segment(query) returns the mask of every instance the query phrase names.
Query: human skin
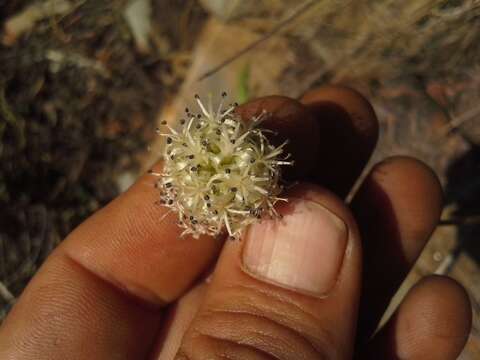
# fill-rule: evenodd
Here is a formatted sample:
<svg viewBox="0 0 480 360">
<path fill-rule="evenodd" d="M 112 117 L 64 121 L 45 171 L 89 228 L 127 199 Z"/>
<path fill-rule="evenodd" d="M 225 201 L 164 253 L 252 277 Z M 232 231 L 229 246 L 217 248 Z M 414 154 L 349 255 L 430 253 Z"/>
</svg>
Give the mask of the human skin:
<svg viewBox="0 0 480 360">
<path fill-rule="evenodd" d="M 145 174 L 129 189 L 74 230 L 50 256 L 27 287 L 0 329 L 0 359 L 350 359 L 455 359 L 464 347 L 471 325 L 471 307 L 465 290 L 453 280 L 443 276 L 427 276 L 411 290 L 387 324 L 374 335 L 376 326 L 389 301 L 419 255 L 438 221 L 442 204 L 442 191 L 436 176 L 426 165 L 412 158 L 402 157 L 389 158 L 373 167 L 349 206 L 342 201 L 360 174 L 375 147 L 378 134 L 377 120 L 370 104 L 355 91 L 342 87 L 328 86 L 306 93 L 299 101 L 279 96 L 262 98 L 241 106 L 237 112 L 246 119 L 264 109 L 273 115 L 267 126 L 278 131 L 278 140 L 288 137 L 291 141 L 289 149 L 297 164 L 285 174 L 288 180 L 298 182 L 286 192 L 293 200 L 292 209 L 284 208 L 285 221 L 282 226 L 255 225 L 241 241 L 223 241 L 206 237 L 178 239 L 180 231 L 170 216 L 160 221 L 166 210 L 155 204 L 154 178 Z M 307 250 L 304 265 L 296 256 L 297 249 L 267 258 L 276 260 L 274 265 L 254 257 L 266 251 L 253 249 L 276 228 L 278 232 L 268 246 L 289 246 L 283 239 L 291 224 L 302 225 L 291 237 L 307 230 Z M 313 271 L 317 256 L 320 272 Z"/>
</svg>

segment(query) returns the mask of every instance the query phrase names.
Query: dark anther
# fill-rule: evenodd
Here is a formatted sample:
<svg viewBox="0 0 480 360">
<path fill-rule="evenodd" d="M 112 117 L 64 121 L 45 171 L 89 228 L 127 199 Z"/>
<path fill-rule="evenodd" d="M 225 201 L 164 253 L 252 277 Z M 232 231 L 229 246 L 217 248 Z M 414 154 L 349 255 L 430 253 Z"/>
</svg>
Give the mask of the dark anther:
<svg viewBox="0 0 480 360">
<path fill-rule="evenodd" d="M 196 127 L 196 129 L 200 129 L 201 128 L 201 124 L 197 124 Z"/>
<path fill-rule="evenodd" d="M 186 121 L 185 119 L 181 119 L 180 122 L 181 125 L 183 125 L 187 122 Z"/>
<path fill-rule="evenodd" d="M 197 114 L 197 118 L 199 119 L 203 116 L 201 114 Z"/>
<path fill-rule="evenodd" d="M 210 199 L 209 195 L 205 195 L 204 198 L 204 199 L 208 201 Z"/>
<path fill-rule="evenodd" d="M 233 105 L 236 107 L 239 106 L 239 105 L 236 101 Z"/>
<path fill-rule="evenodd" d="M 232 193 L 233 191 L 234 193 L 238 191 L 238 188 L 234 187 L 233 187 L 230 189 Z"/>
<path fill-rule="evenodd" d="M 195 224 L 194 225 L 198 223 L 198 221 L 194 219 L 195 220 L 190 221 L 193 223 L 191 224 Z"/>
<path fill-rule="evenodd" d="M 168 188 L 172 187 L 172 184 L 170 183 L 165 183 L 165 187 Z"/>
<path fill-rule="evenodd" d="M 168 143 L 166 144 L 171 144 L 173 140 L 171 139 L 173 138 L 168 137 L 166 141 Z"/>
<path fill-rule="evenodd" d="M 161 125 L 166 125 L 167 123 L 166 119 L 165 121 L 164 119 L 162 122 L 161 120 Z"/>
<path fill-rule="evenodd" d="M 197 167 L 193 166 L 192 168 L 191 166 L 191 171 L 195 172 L 196 170 L 197 172 Z"/>
<path fill-rule="evenodd" d="M 206 140 L 202 140 L 201 144 L 204 146 L 207 146 L 208 145 L 208 141 Z"/>
<path fill-rule="evenodd" d="M 207 203 L 206 205 L 209 209 L 211 207 L 211 203 Z"/>
<path fill-rule="evenodd" d="M 216 132 L 217 135 L 221 135 L 221 130 L 219 129 L 217 129 Z"/>
<path fill-rule="evenodd" d="M 182 143 L 183 146 L 186 147 L 188 146 L 187 143 Z"/>
<path fill-rule="evenodd" d="M 231 142 L 233 144 L 235 144 L 236 140 L 234 139 L 232 139 Z"/>
<path fill-rule="evenodd" d="M 199 95 L 197 94 L 194 95 L 195 99 L 199 99 Z"/>
<path fill-rule="evenodd" d="M 147 172 L 148 174 L 152 174 L 153 172 L 152 168 L 151 170 L 150 168 Z"/>
<path fill-rule="evenodd" d="M 175 156 L 174 158 L 174 155 L 171 155 L 170 158 L 172 160 L 174 160 Z"/>
<path fill-rule="evenodd" d="M 228 168 L 224 170 L 226 171 L 225 172 L 228 174 L 232 173 L 230 172 L 232 171 Z"/>
<path fill-rule="evenodd" d="M 168 205 L 172 205 L 173 204 L 173 200 L 171 199 L 169 200 L 168 201 Z"/>
<path fill-rule="evenodd" d="M 194 155 L 192 154 L 187 157 L 190 159 L 194 159 Z"/>
<path fill-rule="evenodd" d="M 188 113 L 189 113 L 189 111 L 188 106 L 186 109 L 185 107 L 185 112 Z"/>
<path fill-rule="evenodd" d="M 195 219 L 194 218 L 192 215 L 188 218 L 191 220 Z"/>
<path fill-rule="evenodd" d="M 227 95 L 227 93 L 226 92 L 222 92 L 221 96 L 224 97 L 228 96 Z"/>
<path fill-rule="evenodd" d="M 253 158 L 251 158 L 250 161 L 250 163 L 253 163 L 251 164 L 255 163 L 256 160 Z"/>
<path fill-rule="evenodd" d="M 216 215 L 218 215 L 218 211 L 216 210 L 215 210 L 212 212 Z"/>
</svg>

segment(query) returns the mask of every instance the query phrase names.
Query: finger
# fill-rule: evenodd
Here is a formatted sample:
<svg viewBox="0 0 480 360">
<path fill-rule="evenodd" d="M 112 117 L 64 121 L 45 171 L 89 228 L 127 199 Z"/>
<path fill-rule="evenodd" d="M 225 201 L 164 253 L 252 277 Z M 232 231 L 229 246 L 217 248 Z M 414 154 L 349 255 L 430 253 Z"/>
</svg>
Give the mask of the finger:
<svg viewBox="0 0 480 360">
<path fill-rule="evenodd" d="M 397 359 L 448 360 L 456 359 L 464 347 L 470 331 L 472 315 L 470 302 L 467 294 L 463 287 L 450 278 L 438 276 L 430 276 L 419 282 L 408 294 L 393 317 L 366 347 L 361 358 L 366 359 L 384 359 L 393 360 Z"/>
<path fill-rule="evenodd" d="M 268 109 L 268 117 L 261 127 L 276 131 L 277 135 L 272 139 L 277 146 L 289 139 L 293 139 L 287 147 L 286 152 L 294 153 L 295 164 L 291 170 L 287 172 L 286 177 L 293 180 L 307 179 L 316 165 L 313 159 L 318 158 L 318 142 L 319 127 L 316 120 L 311 115 L 306 107 L 297 101 L 281 96 L 270 96 L 254 100 L 238 108 L 237 112 L 246 119 L 257 116 Z M 188 300 L 183 301 L 181 306 L 175 307 L 172 317 L 173 324 L 185 324 L 184 319 L 189 318 L 196 309 L 201 298 L 196 296 L 196 303 L 192 303 L 192 297 L 189 293 Z M 179 339 L 183 338 L 184 327 L 174 326 L 168 331 L 168 338 L 165 343 L 160 359 L 168 359 L 173 358 L 172 354 L 174 348 L 179 345 Z M 352 111 L 364 111 L 364 100 L 356 93 L 348 89 L 342 89 L 353 104 L 349 106 Z M 368 115 L 362 114 L 368 121 Z M 339 99 L 343 103 L 346 99 Z M 297 159 L 304 160 L 299 162 Z"/>
<path fill-rule="evenodd" d="M 265 220 L 251 227 L 243 241 L 228 241 L 223 250 L 201 307 L 182 341 L 177 359 L 202 358 L 262 359 L 269 358 L 287 359 L 350 358 L 354 339 L 357 305 L 360 287 L 361 248 L 355 224 L 348 210 L 340 200 L 326 190 L 310 185 L 294 189 L 289 195 L 291 201 L 278 209 L 284 218 L 280 220 Z"/>
<path fill-rule="evenodd" d="M 326 187 L 342 197 L 346 196 L 364 168 L 374 149 L 378 138 L 378 122 L 372 106 L 364 97 L 354 90 L 339 86 L 327 86 L 307 92 L 301 99 L 313 115 L 319 127 L 318 143 L 320 156 L 316 162 L 316 170 L 313 175 L 312 181 Z"/>
<path fill-rule="evenodd" d="M 175 217 L 172 213 L 162 221 L 166 210 L 154 204 L 159 195 L 154 188 L 155 179 L 147 174 L 127 191 L 76 229 L 62 244 L 48 260 L 27 288 L 0 331 L 0 344 L 5 358 L 27 356 L 38 359 L 46 358 L 54 359 L 74 352 L 80 358 L 102 358 L 113 351 L 126 356 L 142 354 L 146 351 L 144 345 L 152 341 L 153 331 L 142 338 L 145 342 L 132 342 L 130 336 L 158 327 L 158 317 L 145 307 L 151 304 L 162 306 L 173 301 L 185 292 L 214 258 L 221 246 L 221 242 L 208 237 L 179 239 L 180 231 L 175 223 Z M 98 306 L 87 313 L 84 308 L 85 304 Z M 44 342 L 44 338 L 56 338 L 55 342 Z M 118 319 L 124 319 L 123 326 L 116 325 Z M 56 321 L 52 322 L 49 317 L 55 312 Z M 268 112 L 270 106 L 268 100 L 264 105 Z M 111 341 L 104 341 L 107 336 Z M 125 312 L 130 315 L 122 317 Z M 86 295 L 90 301 L 86 302 Z M 90 344 L 88 348 L 83 345 Z"/>
<path fill-rule="evenodd" d="M 4 359 L 58 359 L 73 358 L 72 353 L 80 359 L 107 359 L 113 351 L 121 358 L 141 358 L 150 350 L 160 319 L 159 312 L 153 307 L 163 305 L 173 300 L 189 286 L 206 267 L 220 247 L 220 242 L 209 238 L 195 239 L 189 238 L 179 239 L 179 231 L 172 218 L 160 221 L 165 212 L 163 208 L 155 205 L 155 200 L 158 196 L 152 175 L 145 175 L 127 191 L 77 228 L 49 258 L 25 290 L 0 330 L 0 348 Z M 142 341 L 133 341 L 140 335 Z"/>
<path fill-rule="evenodd" d="M 201 282 L 191 289 L 183 296 L 176 303 L 169 311 L 167 320 L 162 328 L 160 336 L 157 340 L 156 349 L 151 359 L 166 360 L 170 360 L 174 358 L 180 346 L 183 336 L 189 327 L 197 312 L 203 299 L 208 286 L 206 282 Z"/>
<path fill-rule="evenodd" d="M 365 341 L 373 332 L 392 297 L 416 260 L 438 222 L 442 206 L 442 190 L 437 178 L 430 168 L 417 160 L 406 157 L 395 157 L 386 160 L 374 167 L 352 202 L 352 208 L 357 219 L 364 243 L 364 272 L 363 287 L 359 319 L 360 341 Z"/>
<path fill-rule="evenodd" d="M 29 285 L 0 328 L 0 359 L 9 360 L 54 360 L 109 359 L 115 354 L 115 359 L 141 359 L 147 357 L 154 340 L 154 335 L 157 330 L 159 321 L 159 313 L 134 299 L 127 297 L 116 288 L 105 282 L 66 256 L 53 255 L 42 268 L 37 276 Z"/>
</svg>

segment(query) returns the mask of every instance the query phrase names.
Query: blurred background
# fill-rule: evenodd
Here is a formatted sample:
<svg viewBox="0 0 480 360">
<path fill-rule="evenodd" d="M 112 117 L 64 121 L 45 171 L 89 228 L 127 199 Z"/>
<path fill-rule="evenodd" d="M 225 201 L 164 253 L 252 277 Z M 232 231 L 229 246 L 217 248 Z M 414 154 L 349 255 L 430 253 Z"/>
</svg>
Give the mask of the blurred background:
<svg viewBox="0 0 480 360">
<path fill-rule="evenodd" d="M 195 93 L 216 95 L 226 90 L 234 101 L 243 102 L 261 95 L 279 94 L 296 97 L 313 87 L 329 83 L 344 84 L 357 89 L 372 101 L 381 124 L 381 138 L 371 164 L 390 155 L 408 154 L 425 161 L 438 173 L 446 192 L 446 206 L 438 229 L 392 304 L 392 308 L 415 281 L 426 274 L 439 273 L 454 277 L 468 289 L 474 309 L 474 328 L 461 359 L 480 359 L 480 351 L 480 123 L 480 0 L 73 0 L 0 0 L 0 319 L 4 317 L 28 281 L 48 254 L 75 226 L 126 188 L 158 157 L 161 145 L 154 131 L 161 119 L 174 123 Z"/>
</svg>

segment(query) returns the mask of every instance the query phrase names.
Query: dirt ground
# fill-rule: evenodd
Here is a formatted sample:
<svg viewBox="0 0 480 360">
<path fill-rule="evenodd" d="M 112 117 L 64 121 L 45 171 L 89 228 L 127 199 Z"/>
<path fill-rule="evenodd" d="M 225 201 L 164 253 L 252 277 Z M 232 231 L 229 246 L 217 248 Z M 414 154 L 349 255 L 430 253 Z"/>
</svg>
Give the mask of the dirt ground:
<svg viewBox="0 0 480 360">
<path fill-rule="evenodd" d="M 0 37 L 0 313 L 1 320 L 49 252 L 77 225 L 96 210 L 114 198 L 129 179 L 136 176 L 140 167 L 140 158 L 155 135 L 155 118 L 164 102 L 173 97 L 182 81 L 190 60 L 189 55 L 199 29 L 205 19 L 205 13 L 195 1 L 178 2 L 162 1 L 152 2 L 149 14 L 152 20 L 150 31 L 155 34 L 146 47 L 129 17 L 126 12 L 128 1 L 77 1 L 51 0 L 41 1 L 0 1 L 0 24 L 4 25 Z M 141 10 L 133 10 L 137 17 L 146 16 Z"/>
</svg>

